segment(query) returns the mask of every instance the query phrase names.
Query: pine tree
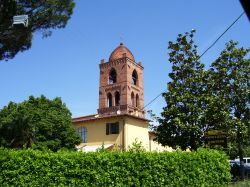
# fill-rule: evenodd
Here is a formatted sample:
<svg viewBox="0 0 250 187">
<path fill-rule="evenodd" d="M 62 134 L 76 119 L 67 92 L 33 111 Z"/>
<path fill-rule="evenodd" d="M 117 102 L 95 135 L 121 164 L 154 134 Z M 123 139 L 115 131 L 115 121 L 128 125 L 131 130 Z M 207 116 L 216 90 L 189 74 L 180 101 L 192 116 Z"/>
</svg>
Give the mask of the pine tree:
<svg viewBox="0 0 250 187">
<path fill-rule="evenodd" d="M 52 29 L 64 28 L 73 12 L 73 9 L 75 4 L 73 0 L 45 0 L 41 1 L 19 0 L 1 0 L 0 3 L 0 60 L 8 60 L 14 58 L 17 53 L 27 50 L 31 47 L 32 43 L 32 37 L 35 32 L 42 32 L 44 38 L 45 37 L 50 36 L 52 32 Z M 28 15 L 29 19 L 28 27 L 18 26 L 13 25 L 13 16 L 17 15 Z"/>
</svg>

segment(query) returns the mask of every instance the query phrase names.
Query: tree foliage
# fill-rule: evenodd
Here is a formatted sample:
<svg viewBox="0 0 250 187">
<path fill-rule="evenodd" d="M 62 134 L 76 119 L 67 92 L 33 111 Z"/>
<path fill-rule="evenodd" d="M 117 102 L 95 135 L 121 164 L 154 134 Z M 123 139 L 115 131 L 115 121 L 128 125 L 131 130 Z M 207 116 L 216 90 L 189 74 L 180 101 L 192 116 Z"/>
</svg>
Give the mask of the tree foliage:
<svg viewBox="0 0 250 187">
<path fill-rule="evenodd" d="M 61 148 L 74 149 L 76 144 L 80 144 L 80 138 L 73 127 L 71 121 L 71 114 L 67 107 L 62 102 L 60 98 L 56 98 L 52 100 L 50 100 L 43 96 L 36 98 L 30 95 L 29 99 L 19 104 L 11 102 L 0 111 L 0 146 L 12 148 L 28 148 L 49 149 L 55 151 Z"/>
<path fill-rule="evenodd" d="M 215 102 L 212 103 L 211 109 L 208 113 L 210 121 L 210 126 L 216 124 L 220 124 L 222 128 L 227 130 L 229 138 L 229 148 L 228 152 L 233 154 L 233 152 L 242 157 L 244 153 L 244 149 L 250 146 L 250 59 L 247 59 L 246 57 L 250 49 L 238 48 L 236 42 L 231 41 L 226 44 L 226 48 L 221 53 L 219 58 L 213 62 L 209 71 L 209 79 L 210 81 L 209 90 L 213 97 L 212 100 L 219 101 L 219 107 L 214 107 Z M 237 155 L 231 155 L 232 157 Z M 213 120 L 216 119 L 216 122 Z"/>
<path fill-rule="evenodd" d="M 31 46 L 33 33 L 38 32 L 42 32 L 44 37 L 51 35 L 51 29 L 64 28 L 73 12 L 74 5 L 75 5 L 73 0 L 44 0 L 40 1 L 28 0 L 0 0 L 0 5 L 0 60 L 7 60 L 13 58 L 19 51 L 23 51 L 28 50 Z M 29 15 L 29 23 L 28 27 L 18 26 L 12 26 L 13 15 Z"/>
<path fill-rule="evenodd" d="M 205 90 L 206 74 L 204 70 L 204 65 L 199 61 L 199 57 L 197 53 L 197 47 L 193 41 L 194 29 L 190 33 L 186 33 L 183 35 L 179 34 L 176 42 L 169 42 L 169 61 L 172 65 L 172 71 L 168 76 L 173 80 L 168 83 L 168 91 L 162 95 L 165 99 L 167 106 L 163 109 L 162 116 L 159 120 L 160 125 L 158 127 L 156 131 L 158 140 L 162 145 L 166 145 L 174 147 L 179 146 L 183 149 L 189 148 L 196 149 L 203 144 L 202 137 L 206 128 L 204 121 L 204 109 L 206 105 L 206 95 Z"/>
<path fill-rule="evenodd" d="M 134 141 L 134 142 L 131 143 L 133 144 L 128 147 L 128 152 L 135 153 L 146 152 L 146 150 L 143 146 L 141 141 L 138 141 L 137 137 Z"/>
<path fill-rule="evenodd" d="M 172 81 L 168 83 L 168 91 L 163 94 L 166 101 L 167 106 L 163 108 L 162 117 L 158 119 L 160 124 L 156 129 L 158 141 L 162 144 L 174 147 L 179 146 L 183 149 L 189 148 L 194 149 L 204 145 L 204 132 L 210 129 L 216 129 L 225 131 L 228 136 L 228 147 L 227 152 L 233 159 L 238 155 L 243 158 L 244 152 L 250 145 L 250 59 L 246 57 L 250 49 L 237 48 L 237 43 L 232 41 L 228 42 L 218 58 L 213 62 L 208 71 L 204 70 L 204 65 L 199 61 L 199 57 L 196 50 L 197 46 L 193 44 L 193 38 L 194 30 L 190 33 L 185 33 L 185 35 L 179 35 L 175 43 L 169 41 L 169 60 L 172 65 L 172 71 L 169 75 Z"/>
</svg>

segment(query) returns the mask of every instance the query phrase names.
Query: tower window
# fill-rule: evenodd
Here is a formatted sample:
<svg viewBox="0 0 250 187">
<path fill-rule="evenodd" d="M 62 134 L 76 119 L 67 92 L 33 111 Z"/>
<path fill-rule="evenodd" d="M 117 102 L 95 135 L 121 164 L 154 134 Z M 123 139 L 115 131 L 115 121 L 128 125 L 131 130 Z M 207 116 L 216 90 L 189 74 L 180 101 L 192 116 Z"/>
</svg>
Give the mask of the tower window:
<svg viewBox="0 0 250 187">
<path fill-rule="evenodd" d="M 117 92 L 115 92 L 115 106 L 119 106 L 120 104 L 120 94 L 117 90 Z"/>
<path fill-rule="evenodd" d="M 112 94 L 110 93 L 108 93 L 107 98 L 107 105 L 108 107 L 112 107 Z"/>
<path fill-rule="evenodd" d="M 139 107 L 139 96 L 140 95 L 136 94 L 136 107 Z"/>
<path fill-rule="evenodd" d="M 116 83 L 117 79 L 117 76 L 116 71 L 113 67 L 110 71 L 109 76 L 109 84 L 113 84 Z"/>
<path fill-rule="evenodd" d="M 77 130 L 77 131 L 81 138 L 82 142 L 83 143 L 87 143 L 87 128 L 83 127 L 79 127 Z"/>
<path fill-rule="evenodd" d="M 132 106 L 135 106 L 135 97 L 133 91 L 131 94 L 131 102 Z"/>
<path fill-rule="evenodd" d="M 132 83 L 133 85 L 137 85 L 138 83 L 138 75 L 135 69 L 132 74 Z"/>
</svg>

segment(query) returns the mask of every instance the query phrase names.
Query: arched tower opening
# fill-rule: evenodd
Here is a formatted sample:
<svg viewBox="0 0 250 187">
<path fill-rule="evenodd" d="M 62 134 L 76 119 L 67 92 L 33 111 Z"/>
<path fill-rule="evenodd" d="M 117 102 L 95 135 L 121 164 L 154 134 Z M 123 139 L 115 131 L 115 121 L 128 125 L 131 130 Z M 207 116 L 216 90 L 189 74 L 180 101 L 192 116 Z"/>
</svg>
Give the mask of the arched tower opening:
<svg viewBox="0 0 250 187">
<path fill-rule="evenodd" d="M 135 106 L 135 97 L 133 91 L 131 94 L 131 104 L 134 108 Z"/>
<path fill-rule="evenodd" d="M 136 107 L 139 108 L 139 96 L 140 95 L 136 94 Z"/>
<path fill-rule="evenodd" d="M 119 106 L 120 104 L 120 94 L 117 90 L 115 93 L 115 106 Z"/>
<path fill-rule="evenodd" d="M 112 95 L 113 94 L 109 93 L 107 95 L 107 107 L 110 107 L 108 108 L 112 107 Z"/>
<path fill-rule="evenodd" d="M 138 75 L 136 70 L 134 70 L 132 74 L 132 84 L 134 85 L 138 85 Z"/>
<path fill-rule="evenodd" d="M 117 74 L 115 69 L 113 68 L 112 68 L 109 73 L 109 84 L 113 84 L 117 82 Z"/>
</svg>

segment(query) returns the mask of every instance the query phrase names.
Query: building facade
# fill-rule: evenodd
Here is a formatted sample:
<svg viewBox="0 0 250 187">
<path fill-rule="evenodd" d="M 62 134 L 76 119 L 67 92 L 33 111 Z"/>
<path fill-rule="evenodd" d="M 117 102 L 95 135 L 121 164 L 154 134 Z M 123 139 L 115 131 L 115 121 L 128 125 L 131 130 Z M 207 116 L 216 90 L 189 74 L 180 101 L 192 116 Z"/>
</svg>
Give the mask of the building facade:
<svg viewBox="0 0 250 187">
<path fill-rule="evenodd" d="M 152 135 L 154 135 L 148 131 L 148 121 L 145 117 L 144 104 L 144 96 L 143 67 L 141 62 L 137 63 L 131 51 L 122 43 L 111 53 L 108 61 L 102 60 L 99 65 L 100 72 L 99 87 L 99 107 L 97 110 L 97 114 L 75 118 L 73 120 L 74 125 L 82 139 L 82 143 L 78 147 L 79 150 L 88 151 L 94 151 L 101 146 L 112 149 L 115 146 L 126 150 L 134 141 L 141 142 L 145 150 L 152 151 L 157 146 L 157 150 L 160 145 L 153 141 Z"/>
</svg>

